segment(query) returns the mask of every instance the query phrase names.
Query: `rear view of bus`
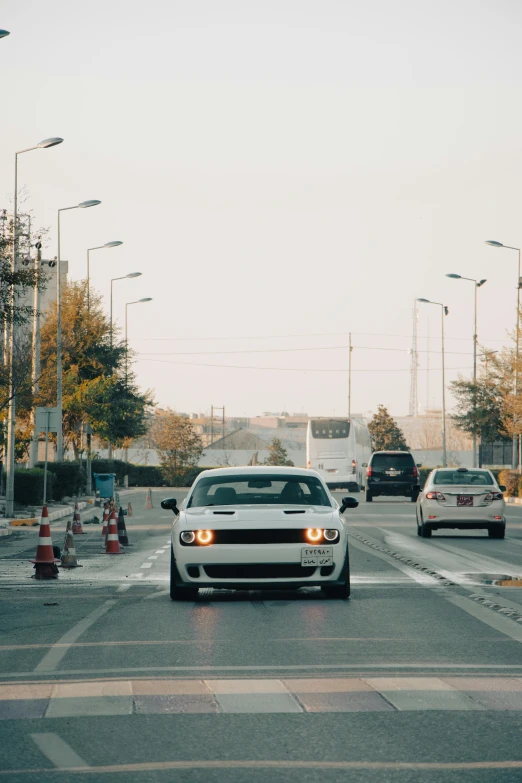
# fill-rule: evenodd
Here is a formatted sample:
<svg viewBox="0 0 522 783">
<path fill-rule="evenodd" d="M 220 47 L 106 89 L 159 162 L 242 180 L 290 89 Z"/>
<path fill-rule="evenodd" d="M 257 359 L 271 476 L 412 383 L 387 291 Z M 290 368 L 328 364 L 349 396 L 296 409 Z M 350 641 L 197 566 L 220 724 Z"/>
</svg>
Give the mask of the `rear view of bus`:
<svg viewBox="0 0 522 783">
<path fill-rule="evenodd" d="M 358 491 L 362 485 L 363 462 L 367 461 L 371 453 L 371 442 L 368 430 L 363 421 L 345 418 L 316 418 L 309 420 L 307 432 L 307 467 L 315 470 L 322 475 L 329 488 L 345 488 L 351 491 Z"/>
</svg>

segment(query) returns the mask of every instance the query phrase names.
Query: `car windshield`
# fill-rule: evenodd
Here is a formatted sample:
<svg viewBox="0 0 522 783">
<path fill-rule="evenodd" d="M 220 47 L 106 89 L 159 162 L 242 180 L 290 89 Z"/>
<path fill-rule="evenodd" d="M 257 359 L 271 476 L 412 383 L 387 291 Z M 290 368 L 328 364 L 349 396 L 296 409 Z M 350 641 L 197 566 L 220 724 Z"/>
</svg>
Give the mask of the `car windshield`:
<svg viewBox="0 0 522 783">
<path fill-rule="evenodd" d="M 308 505 L 331 506 L 331 502 L 320 480 L 313 476 L 267 474 L 255 476 L 254 475 L 223 475 L 203 477 L 197 483 L 187 505 L 189 507 L 262 504 Z"/>
<path fill-rule="evenodd" d="M 491 474 L 486 471 L 470 470 L 466 471 L 446 470 L 438 470 L 435 474 L 433 481 L 434 485 L 465 485 L 492 486 L 494 483 Z"/>
</svg>

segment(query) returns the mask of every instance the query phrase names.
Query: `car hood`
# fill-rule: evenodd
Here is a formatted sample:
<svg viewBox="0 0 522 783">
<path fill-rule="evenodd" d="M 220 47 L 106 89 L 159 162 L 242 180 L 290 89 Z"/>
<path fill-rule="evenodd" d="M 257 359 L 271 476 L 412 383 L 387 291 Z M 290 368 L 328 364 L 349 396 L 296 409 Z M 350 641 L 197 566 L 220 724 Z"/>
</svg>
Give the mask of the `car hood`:
<svg viewBox="0 0 522 783">
<path fill-rule="evenodd" d="M 241 506 L 219 506 L 188 508 L 181 511 L 179 520 L 182 527 L 209 529 L 219 529 L 228 528 L 234 525 L 242 525 L 256 527 L 275 527 L 298 528 L 338 526 L 340 522 L 339 509 L 321 506 L 283 505 L 243 505 Z"/>
</svg>

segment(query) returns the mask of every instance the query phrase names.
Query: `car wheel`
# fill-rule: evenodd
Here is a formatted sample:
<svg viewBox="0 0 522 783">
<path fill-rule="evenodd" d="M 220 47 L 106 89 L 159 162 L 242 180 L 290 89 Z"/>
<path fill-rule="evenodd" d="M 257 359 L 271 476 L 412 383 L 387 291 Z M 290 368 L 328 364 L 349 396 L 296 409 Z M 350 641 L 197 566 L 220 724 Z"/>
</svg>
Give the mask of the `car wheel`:
<svg viewBox="0 0 522 783">
<path fill-rule="evenodd" d="M 326 585 L 321 588 L 327 598 L 346 600 L 350 597 L 350 576 L 349 555 L 347 549 L 345 561 L 340 577 L 343 581 L 343 584 L 331 586 Z"/>
<path fill-rule="evenodd" d="M 371 492 L 367 489 L 365 494 L 365 498 L 366 502 L 372 502 L 373 498 L 373 496 Z"/>
<path fill-rule="evenodd" d="M 172 601 L 190 600 L 195 598 L 198 592 L 198 588 L 190 588 L 180 587 L 176 584 L 180 579 L 179 571 L 178 571 L 171 547 L 170 581 L 170 597 Z"/>
<path fill-rule="evenodd" d="M 429 527 L 424 523 L 422 523 L 420 530 L 420 536 L 424 538 L 428 538 L 432 536 L 432 531 L 431 527 Z"/>
<path fill-rule="evenodd" d="M 490 538 L 501 539 L 505 539 L 505 524 L 503 525 L 493 525 L 488 528 L 488 534 Z"/>
<path fill-rule="evenodd" d="M 411 497 L 411 502 L 416 503 L 418 498 L 418 493 L 413 493 Z"/>
</svg>

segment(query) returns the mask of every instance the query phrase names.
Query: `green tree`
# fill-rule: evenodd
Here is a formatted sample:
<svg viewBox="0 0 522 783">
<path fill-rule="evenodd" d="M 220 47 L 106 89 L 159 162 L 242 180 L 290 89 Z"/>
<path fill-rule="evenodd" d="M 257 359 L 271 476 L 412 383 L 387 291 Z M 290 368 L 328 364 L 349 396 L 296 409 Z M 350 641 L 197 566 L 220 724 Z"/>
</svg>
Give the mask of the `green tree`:
<svg viewBox="0 0 522 783">
<path fill-rule="evenodd" d="M 368 426 L 372 439 L 375 451 L 388 450 L 408 450 L 404 434 L 390 415 L 386 407 L 379 404 L 377 413 L 373 417 Z"/>
<path fill-rule="evenodd" d="M 484 379 L 477 379 L 476 384 L 472 380 L 460 377 L 451 383 L 450 387 L 456 402 L 456 413 L 451 417 L 457 428 L 471 435 L 476 434 L 484 442 L 491 442 L 507 435 L 505 428 L 508 423 L 507 395 L 501 384 Z"/>
<path fill-rule="evenodd" d="M 88 422 L 99 437 L 119 446 L 125 439 L 138 437 L 145 433 L 145 414 L 153 402 L 150 392 L 140 393 L 132 373 L 125 374 L 126 347 L 121 341 L 115 340 L 111 343 L 110 322 L 103 310 L 100 295 L 90 290 L 90 310 L 87 312 L 87 284 L 83 281 L 66 283 L 62 291 L 62 342 L 64 446 L 72 446 L 76 457 L 79 449 L 81 424 Z M 56 344 L 57 322 L 56 307 L 54 304 L 43 324 L 41 332 L 41 357 L 42 375 L 36 404 L 49 406 L 56 405 Z"/>
<path fill-rule="evenodd" d="M 269 448 L 269 455 L 263 464 L 265 465 L 278 466 L 294 466 L 294 463 L 288 459 L 288 455 L 287 450 L 283 447 L 280 439 L 274 437 L 271 442 Z"/>
<path fill-rule="evenodd" d="M 182 482 L 189 470 L 197 466 L 203 450 L 201 438 L 196 432 L 191 421 L 169 409 L 162 411 L 158 411 L 152 426 L 152 439 L 160 457 L 161 468 L 166 480 L 172 485 Z"/>
</svg>

